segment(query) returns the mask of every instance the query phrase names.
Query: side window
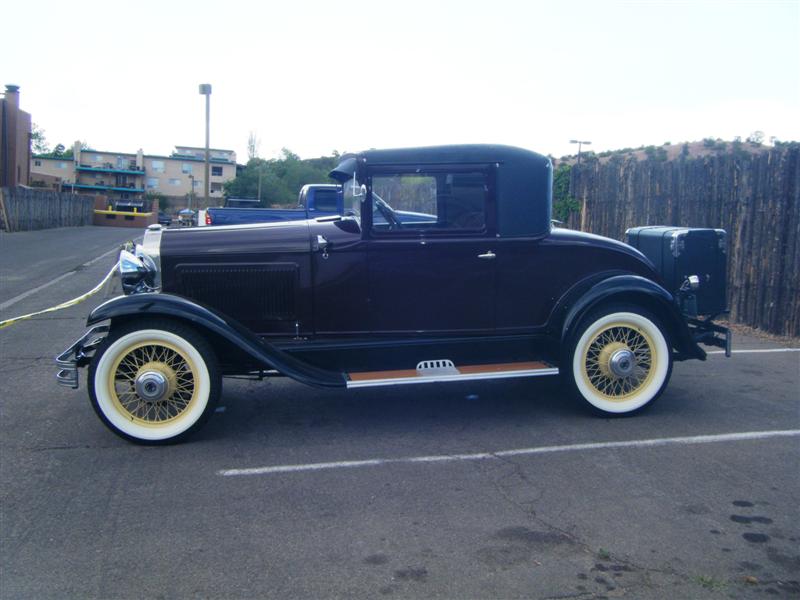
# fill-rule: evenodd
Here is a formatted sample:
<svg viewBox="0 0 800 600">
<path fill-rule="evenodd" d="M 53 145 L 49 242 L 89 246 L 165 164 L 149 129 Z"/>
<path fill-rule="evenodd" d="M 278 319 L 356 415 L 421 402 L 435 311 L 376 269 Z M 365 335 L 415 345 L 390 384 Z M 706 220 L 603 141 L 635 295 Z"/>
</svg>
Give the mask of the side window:
<svg viewBox="0 0 800 600">
<path fill-rule="evenodd" d="M 467 232 L 480 232 L 486 228 L 486 206 L 489 188 L 488 175 L 483 171 L 448 171 L 381 174 L 374 174 L 372 178 L 372 192 L 373 230 L 377 233 L 392 231 L 421 230 L 429 232 L 461 230 Z"/>
</svg>

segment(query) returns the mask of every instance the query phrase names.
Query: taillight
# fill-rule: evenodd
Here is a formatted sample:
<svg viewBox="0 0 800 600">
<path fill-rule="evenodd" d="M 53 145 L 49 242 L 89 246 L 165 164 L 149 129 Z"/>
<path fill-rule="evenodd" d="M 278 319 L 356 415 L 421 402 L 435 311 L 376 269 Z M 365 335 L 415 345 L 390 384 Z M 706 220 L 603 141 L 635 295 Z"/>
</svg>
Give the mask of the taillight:
<svg viewBox="0 0 800 600">
<path fill-rule="evenodd" d="M 212 220 L 211 215 L 208 211 L 205 214 L 205 223 L 206 225 L 210 225 L 212 224 Z"/>
</svg>

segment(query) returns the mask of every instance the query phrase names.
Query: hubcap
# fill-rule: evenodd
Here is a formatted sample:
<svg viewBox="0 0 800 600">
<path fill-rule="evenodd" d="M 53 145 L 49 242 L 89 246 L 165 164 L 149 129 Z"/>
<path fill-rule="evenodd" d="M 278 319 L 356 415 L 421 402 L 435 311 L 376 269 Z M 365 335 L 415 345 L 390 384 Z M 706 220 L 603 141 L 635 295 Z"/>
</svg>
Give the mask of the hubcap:
<svg viewBox="0 0 800 600">
<path fill-rule="evenodd" d="M 615 351 L 611 356 L 609 363 L 609 369 L 616 377 L 625 377 L 629 376 L 633 373 L 636 366 L 636 359 L 634 353 L 627 348 Z"/>
<path fill-rule="evenodd" d="M 148 402 L 156 402 L 162 400 L 169 390 L 169 383 L 166 377 L 161 373 L 157 371 L 146 371 L 138 376 L 135 381 L 135 388 L 138 395 L 144 400 Z"/>
<path fill-rule="evenodd" d="M 605 400 L 620 401 L 632 398 L 645 388 L 653 376 L 655 360 L 653 353 L 653 343 L 649 336 L 642 330 L 632 327 L 625 323 L 612 323 L 595 333 L 583 352 L 583 376 L 588 385 L 592 386 Z"/>
</svg>

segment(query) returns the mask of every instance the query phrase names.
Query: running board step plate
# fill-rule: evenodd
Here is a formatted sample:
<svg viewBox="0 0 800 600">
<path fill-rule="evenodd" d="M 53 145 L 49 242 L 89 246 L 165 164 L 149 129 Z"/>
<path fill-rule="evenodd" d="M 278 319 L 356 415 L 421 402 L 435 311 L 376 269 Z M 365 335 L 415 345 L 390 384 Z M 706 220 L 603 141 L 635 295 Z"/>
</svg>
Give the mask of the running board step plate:
<svg viewBox="0 0 800 600">
<path fill-rule="evenodd" d="M 456 366 L 449 359 L 421 361 L 415 369 L 347 373 L 347 387 L 350 388 L 442 382 L 495 379 L 557 375 L 560 370 L 549 363 L 537 361 Z"/>
</svg>

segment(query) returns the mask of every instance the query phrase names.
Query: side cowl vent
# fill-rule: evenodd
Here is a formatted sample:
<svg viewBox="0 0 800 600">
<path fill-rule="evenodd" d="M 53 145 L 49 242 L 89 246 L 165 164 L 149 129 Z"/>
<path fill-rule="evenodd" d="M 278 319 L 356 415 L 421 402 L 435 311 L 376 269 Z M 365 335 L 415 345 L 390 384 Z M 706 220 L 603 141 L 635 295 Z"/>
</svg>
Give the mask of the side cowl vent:
<svg viewBox="0 0 800 600">
<path fill-rule="evenodd" d="M 211 307 L 244 323 L 290 320 L 296 319 L 296 296 L 300 274 L 296 264 L 288 263 L 229 263 L 225 264 L 178 264 L 175 269 L 177 284 L 180 294 Z"/>
</svg>

